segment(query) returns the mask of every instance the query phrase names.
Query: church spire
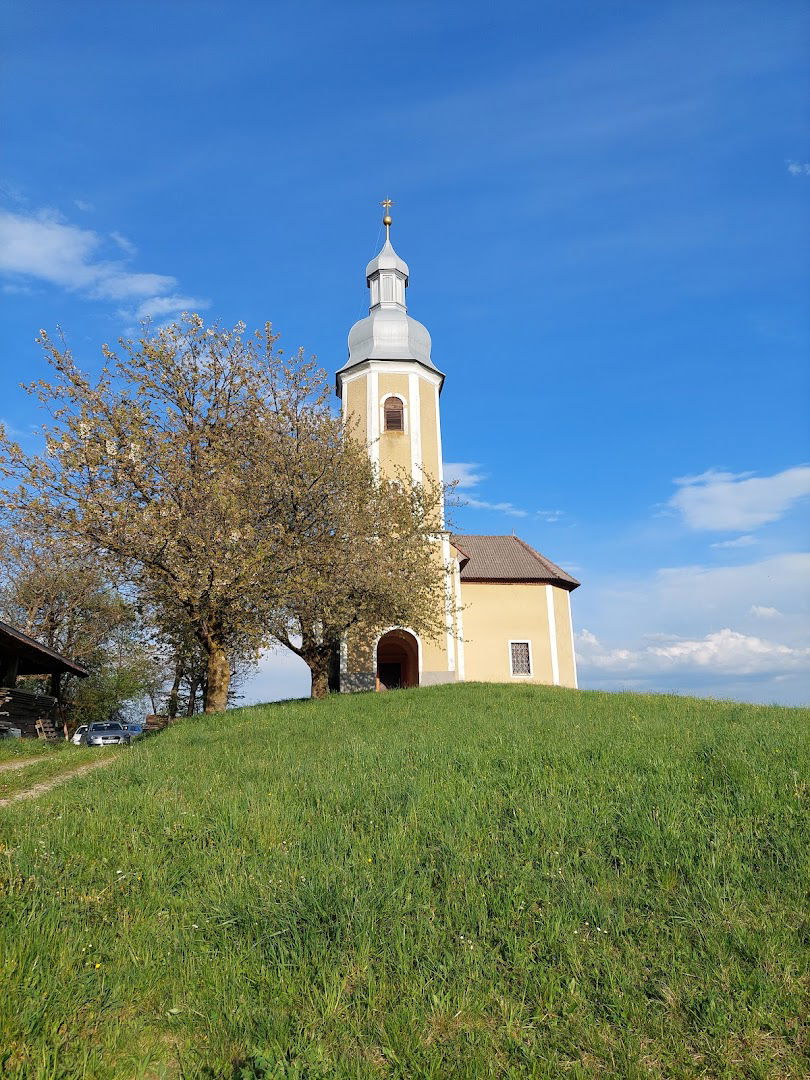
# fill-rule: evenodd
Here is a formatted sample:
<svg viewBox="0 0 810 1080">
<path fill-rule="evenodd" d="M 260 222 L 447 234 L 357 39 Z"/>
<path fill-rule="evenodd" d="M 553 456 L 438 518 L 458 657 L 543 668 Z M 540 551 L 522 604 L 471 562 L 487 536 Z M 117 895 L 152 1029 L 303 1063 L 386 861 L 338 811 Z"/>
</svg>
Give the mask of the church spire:
<svg viewBox="0 0 810 1080">
<path fill-rule="evenodd" d="M 407 263 L 398 256 L 390 242 L 390 230 L 392 219 L 390 212 L 393 202 L 389 197 L 380 203 L 384 210 L 383 223 L 386 230 L 386 238 L 382 249 L 366 268 L 366 279 L 371 292 L 370 312 L 380 308 L 397 308 L 403 311 L 407 310 L 405 294 L 409 279 L 409 269 Z"/>
<path fill-rule="evenodd" d="M 392 223 L 392 218 L 390 213 L 390 209 L 394 204 L 390 198 L 386 198 L 380 204 L 384 209 L 383 223 L 386 229 L 386 242 L 390 241 L 390 227 Z"/>
<path fill-rule="evenodd" d="M 384 210 L 383 223 L 386 228 L 386 239 L 382 248 L 366 267 L 366 281 L 370 291 L 369 315 L 354 324 L 349 334 L 349 356 L 347 362 L 337 373 L 337 392 L 341 397 L 344 375 L 368 361 L 380 361 L 395 364 L 414 362 L 427 371 L 436 373 L 442 382 L 444 377 L 431 360 L 431 338 L 426 328 L 407 313 L 405 291 L 409 282 L 409 265 L 395 252 L 390 239 L 392 200 L 386 199 L 381 204 Z"/>
</svg>

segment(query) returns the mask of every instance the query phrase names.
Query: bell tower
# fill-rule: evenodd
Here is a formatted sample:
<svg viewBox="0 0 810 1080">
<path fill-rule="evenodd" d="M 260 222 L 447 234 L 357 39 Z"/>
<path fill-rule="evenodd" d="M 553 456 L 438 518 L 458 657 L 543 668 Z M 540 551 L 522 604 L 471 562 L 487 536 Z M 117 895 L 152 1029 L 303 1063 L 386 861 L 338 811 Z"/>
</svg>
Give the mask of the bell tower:
<svg viewBox="0 0 810 1080">
<path fill-rule="evenodd" d="M 409 274 L 408 264 L 397 255 L 390 242 L 390 200 L 384 200 L 386 240 L 380 252 L 366 267 L 366 282 L 370 292 L 369 315 L 352 326 L 348 339 L 349 355 L 346 364 L 337 372 L 336 389 L 342 403 L 344 417 L 353 421 L 360 436 L 366 440 L 371 458 L 386 476 L 404 469 L 416 480 L 426 477 L 442 480 L 439 397 L 445 377 L 431 360 L 431 338 L 426 328 L 408 314 L 406 302 Z"/>
<path fill-rule="evenodd" d="M 406 300 L 410 274 L 408 264 L 396 253 L 391 243 L 391 199 L 383 202 L 386 240 L 378 255 L 367 264 L 365 276 L 370 295 L 369 315 L 354 324 L 348 336 L 348 360 L 336 374 L 336 386 L 344 417 L 367 444 L 370 457 L 382 475 L 392 477 L 405 472 L 418 482 L 424 478 L 442 481 L 442 458 L 439 399 L 445 377 L 431 360 L 431 338 L 427 328 L 408 314 Z M 446 569 L 446 634 L 441 642 L 421 641 L 406 628 L 393 628 L 377 642 L 344 647 L 341 663 L 341 689 L 381 689 L 399 662 L 400 673 L 410 672 L 407 685 L 426 685 L 463 679 L 463 643 L 454 623 L 460 595 L 457 564 L 446 530 L 437 534 L 437 555 Z M 403 634 L 411 635 L 412 659 L 390 660 L 391 649 L 405 648 Z M 444 510 L 440 527 L 444 530 Z"/>
</svg>

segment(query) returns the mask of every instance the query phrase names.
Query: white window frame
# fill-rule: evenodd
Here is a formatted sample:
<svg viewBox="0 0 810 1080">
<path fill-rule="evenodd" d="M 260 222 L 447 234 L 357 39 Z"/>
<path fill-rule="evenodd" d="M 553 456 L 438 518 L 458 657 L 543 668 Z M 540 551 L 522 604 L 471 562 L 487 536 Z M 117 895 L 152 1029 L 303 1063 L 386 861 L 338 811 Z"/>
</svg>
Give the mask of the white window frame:
<svg viewBox="0 0 810 1080">
<path fill-rule="evenodd" d="M 511 678 L 532 678 L 534 673 L 532 643 L 530 639 L 516 639 L 508 641 L 508 664 Z M 512 646 L 515 644 L 524 644 L 528 645 L 529 657 L 529 673 L 514 673 L 513 668 Z"/>
<path fill-rule="evenodd" d="M 409 430 L 409 411 L 407 398 L 401 393 L 396 393 L 392 392 L 387 394 L 380 400 L 379 427 L 380 433 L 384 435 L 388 433 L 385 426 L 385 405 L 387 401 L 392 398 L 396 398 L 403 404 L 403 427 L 401 432 L 394 432 L 397 434 L 408 434 Z"/>
</svg>

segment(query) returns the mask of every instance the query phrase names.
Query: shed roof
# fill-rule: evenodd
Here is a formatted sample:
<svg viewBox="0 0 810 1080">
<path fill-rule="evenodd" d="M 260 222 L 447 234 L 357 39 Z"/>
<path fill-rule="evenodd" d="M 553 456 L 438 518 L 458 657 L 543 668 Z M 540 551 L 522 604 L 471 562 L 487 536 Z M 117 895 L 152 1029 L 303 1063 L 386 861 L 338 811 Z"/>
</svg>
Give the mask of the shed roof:
<svg viewBox="0 0 810 1080">
<path fill-rule="evenodd" d="M 452 542 L 462 557 L 460 575 L 462 581 L 497 582 L 538 582 L 554 584 L 571 591 L 579 586 L 580 582 L 514 535 L 465 535 L 451 536 Z"/>
<path fill-rule="evenodd" d="M 90 676 L 87 669 L 30 637 L 7 623 L 0 621 L 0 651 L 18 657 L 18 675 L 36 675 L 68 673 L 83 677 Z"/>
</svg>

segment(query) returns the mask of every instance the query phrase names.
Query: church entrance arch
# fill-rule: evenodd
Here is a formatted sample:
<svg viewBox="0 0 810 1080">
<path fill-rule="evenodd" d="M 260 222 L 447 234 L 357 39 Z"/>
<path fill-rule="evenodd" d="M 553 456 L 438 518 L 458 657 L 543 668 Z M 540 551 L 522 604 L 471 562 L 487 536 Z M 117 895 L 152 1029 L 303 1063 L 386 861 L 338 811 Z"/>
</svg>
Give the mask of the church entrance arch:
<svg viewBox="0 0 810 1080">
<path fill-rule="evenodd" d="M 404 629 L 396 629 L 386 632 L 378 641 L 376 653 L 376 690 L 386 690 L 419 686 L 419 669 L 418 642 L 414 635 Z"/>
</svg>

